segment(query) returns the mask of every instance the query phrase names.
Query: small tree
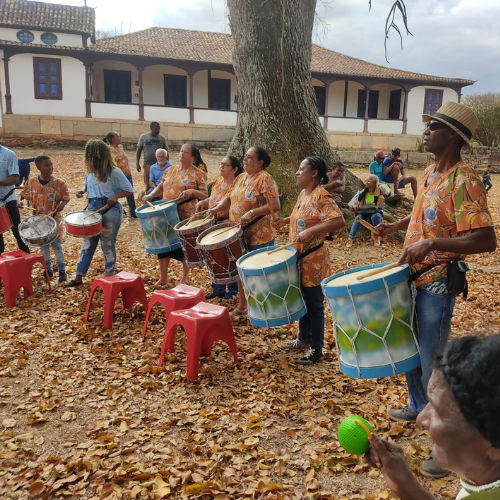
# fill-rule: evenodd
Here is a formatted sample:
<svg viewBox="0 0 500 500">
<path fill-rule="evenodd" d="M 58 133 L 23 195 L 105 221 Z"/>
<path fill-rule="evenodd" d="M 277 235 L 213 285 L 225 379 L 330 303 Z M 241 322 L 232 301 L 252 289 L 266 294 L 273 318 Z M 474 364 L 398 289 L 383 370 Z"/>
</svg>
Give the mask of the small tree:
<svg viewBox="0 0 500 500">
<path fill-rule="evenodd" d="M 480 143 L 481 145 L 495 147 L 499 145 L 500 139 L 500 93 L 489 93 L 485 94 L 471 95 L 463 99 L 463 103 L 471 107 L 477 115 L 479 121 L 478 126 L 474 134 L 473 139 Z"/>
</svg>

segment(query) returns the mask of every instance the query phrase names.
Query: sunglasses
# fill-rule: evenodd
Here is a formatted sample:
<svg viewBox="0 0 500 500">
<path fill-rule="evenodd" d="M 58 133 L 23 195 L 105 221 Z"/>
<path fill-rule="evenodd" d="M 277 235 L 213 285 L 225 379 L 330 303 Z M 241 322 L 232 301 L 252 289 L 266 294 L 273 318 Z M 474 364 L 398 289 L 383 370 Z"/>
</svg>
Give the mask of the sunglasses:
<svg viewBox="0 0 500 500">
<path fill-rule="evenodd" d="M 427 123 L 427 127 L 425 127 L 431 131 L 435 131 L 439 129 L 445 128 L 448 126 L 443 123 L 439 121 L 431 121 Z"/>
</svg>

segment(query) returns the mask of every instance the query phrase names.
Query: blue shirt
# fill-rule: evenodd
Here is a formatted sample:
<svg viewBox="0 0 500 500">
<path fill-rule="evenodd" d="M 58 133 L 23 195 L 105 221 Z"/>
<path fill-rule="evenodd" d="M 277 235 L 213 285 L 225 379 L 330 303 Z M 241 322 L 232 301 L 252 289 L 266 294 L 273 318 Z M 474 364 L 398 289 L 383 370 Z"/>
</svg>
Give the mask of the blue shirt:
<svg viewBox="0 0 500 500">
<path fill-rule="evenodd" d="M 158 163 L 153 164 L 150 168 L 149 177 L 149 181 L 150 181 L 154 182 L 155 186 L 159 185 L 162 179 L 163 175 L 167 168 L 171 166 L 172 164 L 168 161 L 163 169 L 160 169 L 157 164 Z M 148 195 L 151 191 L 152 193 L 153 188 L 148 189 Z"/>
<path fill-rule="evenodd" d="M 369 166 L 369 172 L 371 173 L 373 172 L 379 179 L 383 181 L 384 180 L 383 169 L 383 163 L 380 163 L 380 164 L 375 161 L 373 161 Z"/>
<path fill-rule="evenodd" d="M 87 187 L 87 198 L 109 198 L 114 195 L 123 191 L 127 191 L 133 193 L 134 190 L 132 185 L 128 180 L 121 170 L 117 168 L 113 168 L 107 182 L 105 183 L 100 182 L 93 174 L 88 174 L 85 180 L 85 183 Z"/>
<path fill-rule="evenodd" d="M 392 160 L 390 156 L 389 156 L 385 158 L 383 162 L 383 166 L 387 167 L 391 166 L 394 161 Z M 388 175 L 385 175 L 383 180 L 388 183 L 395 183 L 391 174 L 386 174 Z M 400 158 L 396 161 L 402 164 L 403 164 L 403 162 Z M 401 186 L 402 185 L 398 186 L 401 187 Z"/>
<path fill-rule="evenodd" d="M 12 175 L 19 175 L 18 160 L 16 154 L 12 151 L 0 145 L 0 181 L 4 180 L 8 177 Z M 15 184 L 7 186 L 0 186 L 0 201 L 14 188 L 15 188 Z M 6 203 L 10 201 L 16 200 L 16 195 L 14 191 L 3 201 Z"/>
</svg>

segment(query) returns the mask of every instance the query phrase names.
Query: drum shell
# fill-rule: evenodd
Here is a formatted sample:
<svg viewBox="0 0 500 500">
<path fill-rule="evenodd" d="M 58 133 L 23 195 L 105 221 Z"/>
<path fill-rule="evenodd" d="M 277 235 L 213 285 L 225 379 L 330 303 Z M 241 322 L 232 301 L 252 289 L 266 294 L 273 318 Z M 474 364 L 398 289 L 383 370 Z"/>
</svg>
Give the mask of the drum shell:
<svg viewBox="0 0 500 500">
<path fill-rule="evenodd" d="M 243 232 L 240 226 L 237 233 L 220 242 L 209 244 L 202 244 L 201 242 L 205 236 L 216 230 L 237 225 L 232 222 L 227 222 L 221 224 L 215 225 L 201 233 L 197 239 L 197 246 L 202 255 L 212 282 L 218 284 L 227 284 L 237 282 L 239 278 L 236 265 L 236 261 L 244 254 L 245 250 L 242 239 Z"/>
<path fill-rule="evenodd" d="M 68 213 L 65 217 L 66 233 L 71 236 L 81 238 L 97 236 L 102 232 L 102 215 L 96 212 L 85 210 L 83 211 L 77 211 Z M 75 214 L 82 214 L 77 217 L 83 219 L 79 222 L 71 222 L 71 218 L 75 218 Z M 90 221 L 85 222 L 86 217 Z"/>
<path fill-rule="evenodd" d="M 40 247 L 48 245 L 52 243 L 56 240 L 59 235 L 59 225 L 55 219 L 42 214 L 37 214 L 21 221 L 18 228 L 21 238 L 28 246 L 35 247 Z M 50 231 L 43 235 L 40 235 L 35 237 L 27 235 L 24 226 L 30 224 L 37 224 L 37 219 L 43 219 L 49 221 L 53 221 L 53 227 Z"/>
<path fill-rule="evenodd" d="M 359 378 L 377 378 L 391 376 L 409 371 L 419 366 L 420 360 L 414 307 L 408 282 L 410 272 L 407 265 L 401 266 L 396 272 L 383 277 L 336 286 L 328 284 L 338 277 L 360 271 L 384 266 L 386 264 L 377 264 L 348 270 L 330 277 L 322 281 L 322 288 L 332 313 L 333 325 L 341 371 L 348 376 Z"/>
<path fill-rule="evenodd" d="M 152 213 L 142 212 L 150 205 L 144 205 L 136 209 L 136 214 L 139 219 L 142 229 L 147 253 L 155 254 L 166 253 L 181 248 L 181 243 L 174 229 L 179 220 L 176 203 L 167 204 L 165 200 L 153 202 L 153 206 L 165 204 L 164 208 L 158 207 L 161 211 Z"/>
<path fill-rule="evenodd" d="M 3 233 L 9 230 L 12 226 L 12 222 L 7 208 L 5 203 L 4 202 L 0 202 L 0 233 Z"/>
<path fill-rule="evenodd" d="M 250 269 L 242 267 L 244 260 L 256 254 L 270 251 L 279 247 L 274 246 L 255 250 L 238 259 L 237 265 L 241 281 L 248 303 L 248 315 L 251 323 L 257 326 L 274 327 L 292 323 L 305 315 L 307 311 L 305 301 L 302 295 L 297 251 L 293 248 L 287 249 L 291 255 L 282 262 L 268 266 L 262 269 Z"/>
<path fill-rule="evenodd" d="M 191 219 L 187 219 L 178 223 L 174 228 L 175 231 L 180 241 L 185 257 L 185 261 L 188 267 L 193 268 L 200 267 L 204 267 L 203 256 L 202 252 L 197 248 L 197 238 L 201 233 L 215 224 L 215 218 L 210 216 L 205 223 L 199 226 L 188 229 L 182 229 L 187 223 Z M 192 219 L 194 221 L 206 218 L 203 214 Z"/>
</svg>

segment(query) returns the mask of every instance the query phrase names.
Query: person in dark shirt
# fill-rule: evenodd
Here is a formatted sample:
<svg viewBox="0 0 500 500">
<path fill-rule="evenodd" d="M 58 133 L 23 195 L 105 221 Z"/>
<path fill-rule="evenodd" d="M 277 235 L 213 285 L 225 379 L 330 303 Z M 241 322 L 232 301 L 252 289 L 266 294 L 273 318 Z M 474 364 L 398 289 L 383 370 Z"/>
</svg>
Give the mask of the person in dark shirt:
<svg viewBox="0 0 500 500">
<path fill-rule="evenodd" d="M 483 184 L 486 186 L 486 190 L 487 194 L 488 192 L 492 187 L 491 178 L 492 166 L 488 165 L 486 170 L 483 172 L 482 176 L 482 180 Z"/>
<path fill-rule="evenodd" d="M 157 122 L 151 122 L 150 127 L 150 132 L 141 135 L 138 142 L 136 153 L 136 167 L 138 172 L 142 171 L 140 163 L 141 153 L 143 153 L 143 169 L 145 190 L 148 191 L 149 187 L 149 172 L 150 168 L 156 161 L 156 153 L 157 149 L 162 148 L 168 151 L 167 141 L 165 137 L 160 134 L 160 124 Z"/>
</svg>

